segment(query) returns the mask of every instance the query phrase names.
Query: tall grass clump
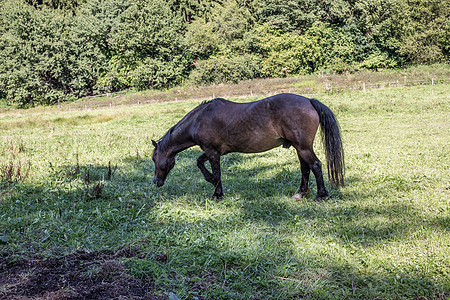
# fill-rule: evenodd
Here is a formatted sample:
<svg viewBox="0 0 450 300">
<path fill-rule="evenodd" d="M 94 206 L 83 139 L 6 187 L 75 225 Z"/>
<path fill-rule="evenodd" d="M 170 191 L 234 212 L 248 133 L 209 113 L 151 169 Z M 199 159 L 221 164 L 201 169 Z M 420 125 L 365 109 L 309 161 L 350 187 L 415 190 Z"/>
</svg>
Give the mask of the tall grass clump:
<svg viewBox="0 0 450 300">
<path fill-rule="evenodd" d="M 24 161 L 21 154 L 25 151 L 25 146 L 22 140 L 16 143 L 12 142 L 7 142 L 1 150 L 3 156 L 7 158 L 0 165 L 0 182 L 5 183 L 24 182 L 30 175 L 31 165 L 31 161 L 25 162 Z"/>
</svg>

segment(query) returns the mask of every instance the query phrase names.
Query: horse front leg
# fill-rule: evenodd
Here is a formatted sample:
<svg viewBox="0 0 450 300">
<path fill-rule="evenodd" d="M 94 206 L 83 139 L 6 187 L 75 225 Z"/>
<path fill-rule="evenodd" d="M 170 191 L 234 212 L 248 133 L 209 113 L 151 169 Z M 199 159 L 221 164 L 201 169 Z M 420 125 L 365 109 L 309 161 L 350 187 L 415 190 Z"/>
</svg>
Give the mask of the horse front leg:
<svg viewBox="0 0 450 300">
<path fill-rule="evenodd" d="M 201 171 L 206 181 L 207 181 L 214 185 L 215 189 L 214 193 L 211 198 L 217 201 L 223 198 L 223 189 L 221 181 L 220 159 L 220 155 L 214 151 L 208 151 L 209 156 L 204 152 L 197 160 L 197 165 Z M 205 167 L 205 163 L 207 160 L 210 162 L 212 173 Z"/>
<path fill-rule="evenodd" d="M 205 151 L 205 153 L 211 165 L 212 173 L 212 184 L 214 185 L 215 189 L 214 193 L 211 198 L 217 201 L 223 198 L 223 189 L 221 179 L 220 157 L 220 153 L 214 150 L 208 149 L 210 150 Z"/>
<path fill-rule="evenodd" d="M 209 160 L 204 152 L 197 160 L 197 165 L 200 170 L 202 173 L 206 181 L 210 182 L 210 183 L 214 184 L 213 178 L 213 174 L 211 174 L 205 166 L 205 161 Z"/>
</svg>

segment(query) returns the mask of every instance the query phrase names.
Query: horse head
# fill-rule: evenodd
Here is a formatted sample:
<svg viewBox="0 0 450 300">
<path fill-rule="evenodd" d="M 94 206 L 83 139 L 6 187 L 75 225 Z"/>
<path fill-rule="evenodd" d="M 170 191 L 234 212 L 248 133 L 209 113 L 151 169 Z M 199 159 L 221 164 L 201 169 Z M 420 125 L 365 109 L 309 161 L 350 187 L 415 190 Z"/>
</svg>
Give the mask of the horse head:
<svg viewBox="0 0 450 300">
<path fill-rule="evenodd" d="M 166 178 L 169 173 L 174 166 L 175 162 L 175 156 L 169 154 L 160 147 L 157 142 L 152 140 L 152 143 L 155 148 L 153 152 L 152 159 L 155 165 L 155 174 L 153 182 L 159 187 L 163 186 Z"/>
</svg>

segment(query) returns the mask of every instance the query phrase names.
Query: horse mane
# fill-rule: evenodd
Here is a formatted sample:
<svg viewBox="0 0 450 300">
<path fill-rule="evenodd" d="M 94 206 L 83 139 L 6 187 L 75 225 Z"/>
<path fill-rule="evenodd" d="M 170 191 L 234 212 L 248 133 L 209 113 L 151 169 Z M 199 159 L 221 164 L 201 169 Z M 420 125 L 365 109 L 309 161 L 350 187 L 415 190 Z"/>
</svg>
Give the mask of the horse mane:
<svg viewBox="0 0 450 300">
<path fill-rule="evenodd" d="M 174 130 L 180 128 L 180 127 L 188 125 L 189 123 L 188 121 L 192 119 L 192 117 L 202 110 L 203 108 L 212 102 L 218 99 L 219 98 L 211 100 L 206 100 L 204 101 L 185 115 L 182 119 L 169 129 L 163 137 L 157 141 L 158 143 L 158 147 L 163 151 L 164 151 L 168 148 L 171 143 L 171 137 Z"/>
</svg>

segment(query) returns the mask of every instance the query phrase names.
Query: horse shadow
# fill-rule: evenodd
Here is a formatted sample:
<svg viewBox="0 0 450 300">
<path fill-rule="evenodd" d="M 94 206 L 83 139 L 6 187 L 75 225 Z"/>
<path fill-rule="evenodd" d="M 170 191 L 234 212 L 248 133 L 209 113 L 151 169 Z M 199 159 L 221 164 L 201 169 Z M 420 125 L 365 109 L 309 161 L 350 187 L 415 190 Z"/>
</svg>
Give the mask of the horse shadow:
<svg viewBox="0 0 450 300">
<path fill-rule="evenodd" d="M 225 196 L 250 198 L 269 196 L 273 193 L 285 195 L 292 194 L 297 190 L 301 180 L 300 165 L 297 160 L 282 163 L 273 161 L 273 164 L 266 164 L 253 163 L 259 159 L 266 159 L 271 156 L 269 153 L 251 154 L 231 153 L 221 157 L 221 170 Z M 214 187 L 206 181 L 196 165 L 196 159 L 203 153 L 199 150 L 195 149 L 188 149 L 179 154 L 174 168 L 165 183 L 165 187 L 175 192 L 179 190 L 178 187 L 182 186 L 184 193 L 190 193 L 193 195 L 200 191 L 204 192 L 206 197 L 211 196 L 214 191 Z M 272 174 L 268 176 L 259 176 L 265 173 Z M 296 166 L 297 171 L 293 171 L 292 165 Z M 211 171 L 208 162 L 205 166 Z M 174 195 L 181 196 L 175 193 Z"/>
<path fill-rule="evenodd" d="M 300 167 L 300 163 L 296 155 L 292 154 L 292 160 L 282 162 L 274 160 L 269 164 L 266 160 L 272 160 L 275 156 L 268 151 L 263 153 L 251 154 L 231 153 L 221 157 L 221 165 L 222 181 L 225 197 L 237 197 L 247 199 L 255 199 L 267 197 L 291 197 L 298 191 L 302 177 Z M 201 150 L 194 147 L 186 150 L 178 154 L 175 166 L 165 183 L 165 188 L 171 190 L 174 196 L 182 196 L 176 192 L 196 194 L 201 191 L 207 197 L 214 192 L 214 188 L 210 183 L 206 182 L 196 164 L 196 159 L 202 154 Z M 311 172 L 309 185 L 311 192 L 309 199 L 313 199 L 317 188 L 313 173 Z M 326 186 L 332 197 L 342 198 L 342 193 L 338 190 L 332 190 L 327 181 Z M 208 163 L 205 163 L 206 167 L 210 170 Z M 264 163 L 258 163 L 264 160 Z"/>
</svg>

